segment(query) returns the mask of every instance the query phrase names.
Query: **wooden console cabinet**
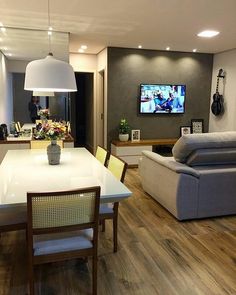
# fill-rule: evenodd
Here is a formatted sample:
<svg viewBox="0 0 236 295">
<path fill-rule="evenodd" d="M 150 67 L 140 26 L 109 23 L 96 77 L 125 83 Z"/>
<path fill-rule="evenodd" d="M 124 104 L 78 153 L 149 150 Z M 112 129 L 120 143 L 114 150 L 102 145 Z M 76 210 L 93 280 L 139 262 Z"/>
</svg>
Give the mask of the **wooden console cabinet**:
<svg viewBox="0 0 236 295">
<path fill-rule="evenodd" d="M 117 140 L 112 141 L 111 146 L 111 153 L 119 157 L 125 161 L 130 166 L 137 166 L 138 164 L 139 159 L 143 150 L 153 151 L 153 146 L 157 146 L 174 145 L 178 139 L 174 138 L 176 139 L 150 139 L 142 140 L 135 142 L 130 141 L 126 142 L 122 142 Z"/>
</svg>

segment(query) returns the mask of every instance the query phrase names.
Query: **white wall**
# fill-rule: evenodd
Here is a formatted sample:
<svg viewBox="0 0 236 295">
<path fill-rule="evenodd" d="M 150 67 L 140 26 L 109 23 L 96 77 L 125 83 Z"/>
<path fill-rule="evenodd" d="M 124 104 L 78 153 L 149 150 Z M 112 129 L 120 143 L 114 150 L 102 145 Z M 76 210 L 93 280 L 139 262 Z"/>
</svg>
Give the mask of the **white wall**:
<svg viewBox="0 0 236 295">
<path fill-rule="evenodd" d="M 12 85 L 12 74 L 8 72 L 8 62 L 5 56 L 0 52 L 0 124 L 5 123 L 9 125 L 13 119 L 13 104 Z"/>
<path fill-rule="evenodd" d="M 103 146 L 107 149 L 107 89 L 108 67 L 108 57 L 107 48 L 106 48 L 97 54 L 97 69 L 98 73 L 97 78 L 97 91 L 96 112 L 96 122 L 95 126 L 96 130 L 96 139 L 97 145 Z M 101 113 L 103 113 L 103 120 L 101 120 Z M 101 76 L 101 72 L 103 72 L 103 75 Z M 101 78 L 103 76 L 103 80 L 102 82 Z M 101 128 L 103 128 L 103 131 L 101 131 Z"/>
<path fill-rule="evenodd" d="M 224 80 L 224 85 L 220 80 L 220 86 L 219 90 L 221 94 L 223 90 L 225 113 L 221 116 L 214 116 L 210 110 L 209 125 L 209 132 L 220 131 L 225 131 L 236 130 L 236 71 L 236 49 L 233 50 L 217 54 L 214 57 L 213 69 L 212 82 L 212 93 L 211 98 L 215 92 L 216 88 L 216 79 L 219 69 L 222 68 L 226 73 L 226 77 Z"/>
<path fill-rule="evenodd" d="M 75 72 L 93 72 L 97 70 L 97 55 L 90 54 L 70 53 L 69 58 L 69 62 L 73 68 Z"/>
<path fill-rule="evenodd" d="M 30 61 L 16 60 L 8 60 L 8 71 L 14 73 L 25 73 L 26 67 L 29 62 Z"/>
<path fill-rule="evenodd" d="M 105 70 L 107 67 L 107 48 L 104 49 L 100 52 L 98 53 L 97 58 L 97 71 Z"/>
</svg>

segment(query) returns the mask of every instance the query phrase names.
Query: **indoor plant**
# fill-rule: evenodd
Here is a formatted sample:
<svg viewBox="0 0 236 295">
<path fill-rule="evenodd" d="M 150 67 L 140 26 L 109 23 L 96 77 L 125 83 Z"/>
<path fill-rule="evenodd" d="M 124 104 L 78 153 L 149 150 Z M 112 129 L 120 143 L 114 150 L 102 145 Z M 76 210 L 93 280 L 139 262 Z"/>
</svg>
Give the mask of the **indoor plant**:
<svg viewBox="0 0 236 295">
<path fill-rule="evenodd" d="M 119 140 L 122 141 L 128 141 L 129 137 L 130 126 L 128 124 L 126 119 L 124 118 L 123 120 L 122 118 L 119 124 Z"/>
</svg>

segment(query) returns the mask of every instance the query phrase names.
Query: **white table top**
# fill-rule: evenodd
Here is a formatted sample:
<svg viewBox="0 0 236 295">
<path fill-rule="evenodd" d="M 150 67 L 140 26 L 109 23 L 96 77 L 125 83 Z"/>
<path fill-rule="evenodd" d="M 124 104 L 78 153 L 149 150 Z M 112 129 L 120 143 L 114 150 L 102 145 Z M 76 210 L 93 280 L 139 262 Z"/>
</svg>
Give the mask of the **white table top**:
<svg viewBox="0 0 236 295">
<path fill-rule="evenodd" d="M 84 148 L 68 148 L 62 150 L 60 165 L 49 165 L 47 157 L 46 150 L 12 150 L 8 151 L 0 167 L 0 205 L 15 204 L 22 204 L 26 203 L 26 193 L 28 192 L 68 190 L 85 187 L 97 186 L 101 186 L 101 203 L 120 201 L 130 196 L 131 192 L 127 189 L 125 185 L 116 179 L 109 170 L 102 165 L 97 159 Z"/>
</svg>

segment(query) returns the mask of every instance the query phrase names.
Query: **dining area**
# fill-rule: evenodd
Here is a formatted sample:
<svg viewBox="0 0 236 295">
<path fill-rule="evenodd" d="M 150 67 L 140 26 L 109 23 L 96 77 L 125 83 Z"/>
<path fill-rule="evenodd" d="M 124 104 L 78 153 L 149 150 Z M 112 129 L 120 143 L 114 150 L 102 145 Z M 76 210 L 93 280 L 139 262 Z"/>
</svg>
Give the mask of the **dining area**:
<svg viewBox="0 0 236 295">
<path fill-rule="evenodd" d="M 38 294 L 35 287 L 38 283 L 37 276 L 37 265 L 48 264 L 53 268 L 53 262 L 73 261 L 82 259 L 84 263 L 89 263 L 89 277 L 91 277 L 91 287 L 87 294 L 97 294 L 97 280 L 99 236 L 106 228 L 106 220 L 110 219 L 112 223 L 112 248 L 107 251 L 119 252 L 118 233 L 118 213 L 119 203 L 131 196 L 131 191 L 123 184 L 127 167 L 126 163 L 114 156 L 109 154 L 104 148 L 98 146 L 94 157 L 86 148 L 62 148 L 59 165 L 49 165 L 46 149 L 34 149 L 8 150 L 0 166 L 0 230 L 1 236 L 12 231 L 25 231 L 24 237 L 25 253 L 24 265 L 27 271 L 28 294 Z"/>
</svg>

